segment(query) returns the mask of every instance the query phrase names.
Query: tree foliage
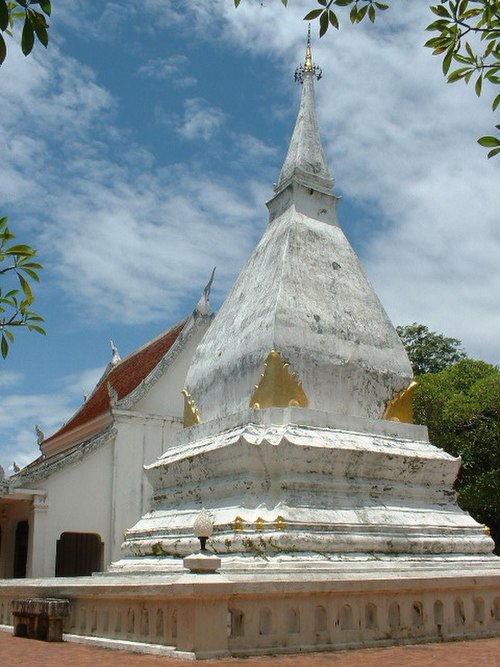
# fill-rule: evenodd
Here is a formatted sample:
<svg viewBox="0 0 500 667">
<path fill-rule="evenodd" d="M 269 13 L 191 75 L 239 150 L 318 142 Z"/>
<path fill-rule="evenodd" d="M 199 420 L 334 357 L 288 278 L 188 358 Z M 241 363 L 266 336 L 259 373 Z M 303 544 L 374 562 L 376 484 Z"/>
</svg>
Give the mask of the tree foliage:
<svg viewBox="0 0 500 667">
<path fill-rule="evenodd" d="M 24 55 L 28 55 L 32 50 L 35 42 L 35 38 L 46 47 L 48 43 L 48 25 L 46 17 L 50 16 L 51 12 L 51 4 L 50 0 L 18 0 L 14 1 L 0 0 L 0 66 L 6 58 L 7 52 L 7 46 L 2 32 L 12 36 L 12 29 L 17 22 L 23 22 L 21 38 L 21 47 Z"/>
<path fill-rule="evenodd" d="M 40 324 L 44 319 L 30 308 L 34 300 L 30 281 L 38 281 L 41 265 L 35 261 L 36 250 L 25 244 L 11 244 L 15 237 L 7 225 L 7 217 L 1 217 L 0 222 L 0 276 L 2 280 L 0 287 L 0 350 L 2 357 L 6 358 L 10 345 L 14 339 L 14 330 L 20 326 L 42 334 L 46 334 Z M 36 39 L 46 47 L 48 43 L 48 24 L 46 19 L 51 13 L 51 0 L 20 0 L 14 1 L 0 0 L 0 67 L 8 54 L 4 34 L 12 35 L 14 24 L 22 22 L 21 45 L 22 52 L 27 56 L 32 51 Z"/>
<path fill-rule="evenodd" d="M 438 373 L 467 356 L 461 347 L 461 341 L 455 338 L 447 337 L 429 330 L 425 325 L 415 323 L 403 327 L 399 325 L 396 329 L 409 356 L 415 375 L 430 373 Z"/>
<path fill-rule="evenodd" d="M 415 393 L 414 412 L 416 422 L 427 424 L 431 441 L 451 454 L 462 458 L 462 464 L 456 484 L 459 504 L 478 521 L 488 526 L 500 551 L 500 369 L 481 361 L 464 359 L 439 373 L 421 376 Z"/>
<path fill-rule="evenodd" d="M 30 309 L 34 299 L 30 281 L 38 282 L 41 266 L 36 260 L 36 251 L 29 245 L 12 243 L 15 237 L 7 225 L 7 217 L 2 217 L 0 221 L 0 276 L 2 280 L 0 287 L 0 349 L 3 359 L 7 356 L 10 344 L 14 341 L 13 330 L 20 327 L 42 334 L 46 334 L 40 324 L 44 319 Z"/>
</svg>

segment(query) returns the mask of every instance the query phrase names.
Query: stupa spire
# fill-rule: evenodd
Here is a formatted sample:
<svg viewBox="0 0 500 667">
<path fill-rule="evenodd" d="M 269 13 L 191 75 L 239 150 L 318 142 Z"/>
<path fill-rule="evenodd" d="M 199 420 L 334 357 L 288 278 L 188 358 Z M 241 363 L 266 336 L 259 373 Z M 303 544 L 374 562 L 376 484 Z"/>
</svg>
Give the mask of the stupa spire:
<svg viewBox="0 0 500 667">
<path fill-rule="evenodd" d="M 317 118 L 314 88 L 314 79 L 320 80 L 323 70 L 313 62 L 310 31 L 309 25 L 304 63 L 295 70 L 295 81 L 302 85 L 301 102 L 295 126 L 278 182 L 274 188 L 277 193 L 286 188 L 293 178 L 307 187 L 311 187 L 324 193 L 331 193 L 333 181 L 330 175 L 321 142 Z"/>
</svg>

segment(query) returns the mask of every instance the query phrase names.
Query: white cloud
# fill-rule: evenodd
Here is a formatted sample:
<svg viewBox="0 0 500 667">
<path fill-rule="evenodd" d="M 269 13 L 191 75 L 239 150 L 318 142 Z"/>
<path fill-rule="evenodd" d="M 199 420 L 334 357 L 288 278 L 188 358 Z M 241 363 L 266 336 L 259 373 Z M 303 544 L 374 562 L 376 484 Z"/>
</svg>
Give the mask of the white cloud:
<svg viewBox="0 0 500 667">
<path fill-rule="evenodd" d="M 68 395 L 62 392 L 55 394 L 32 394 L 28 393 L 18 394 L 14 393 L 2 397 L 2 411 L 0 415 L 0 429 L 2 433 L 1 463 L 6 470 L 13 459 L 22 467 L 35 458 L 39 453 L 35 431 L 35 424 L 39 425 L 46 434 L 55 431 L 70 415 L 72 411 L 72 402 Z"/>
<path fill-rule="evenodd" d="M 60 382 L 60 389 L 52 393 L 10 393 L 1 397 L 2 407 L 0 414 L 0 431 L 2 435 L 2 441 L 0 464 L 7 470 L 14 459 L 21 468 L 38 456 L 39 452 L 35 430 L 36 423 L 48 437 L 57 430 L 67 420 L 83 401 L 83 392 L 88 393 L 92 390 L 105 369 L 91 368 L 63 377 Z"/>
<path fill-rule="evenodd" d="M 486 103 L 460 84 L 445 86 L 436 60 L 422 47 L 427 8 L 416 4 L 392 7 L 373 25 L 343 26 L 341 31 L 313 43 L 315 59 L 326 72 L 316 91 L 324 141 L 337 185 L 344 197 L 376 212 L 385 223 L 364 230 L 363 263 L 394 320 L 403 323 L 414 319 L 462 338 L 470 353 L 499 361 L 496 341 L 499 243 L 497 228 L 499 162 L 485 160 L 485 152 L 474 143 L 479 134 L 488 132 L 494 120 Z M 258 235 L 251 221 L 254 216 L 265 223 L 259 198 L 266 185 L 249 178 L 245 183 L 228 171 L 224 176 L 197 165 L 160 169 L 149 151 L 133 144 L 109 125 L 118 102 L 96 81 L 93 72 L 54 49 L 26 60 L 13 50 L 4 66 L 5 90 L 0 118 L 0 151 L 10 159 L 0 165 L 0 194 L 4 203 L 20 203 L 26 218 L 45 209 L 43 251 L 54 254 L 65 289 L 86 312 L 117 321 L 144 321 L 177 306 L 184 295 L 203 281 L 211 266 L 217 263 L 220 288 L 225 289 Z M 220 40 L 263 59 L 282 64 L 284 78 L 303 57 L 305 26 L 300 19 L 311 0 L 304 0 L 285 10 L 279 3 L 244 3 L 236 10 L 224 0 L 177 10 L 175 3 L 150 0 L 143 7 L 146 16 L 159 16 L 158 25 L 171 20 L 196 32 L 196 39 Z M 200 97 L 186 99 L 184 116 L 172 119 L 180 136 L 192 140 L 213 140 L 225 123 L 241 165 L 275 158 L 276 148 L 251 135 L 237 135 L 223 110 Z M 174 76 L 187 64 L 183 54 L 150 60 L 141 72 Z M 73 17 L 90 12 L 74 0 L 68 8 Z M 292 125 L 296 104 L 291 103 L 283 122 Z M 54 144 L 64 151 L 65 160 L 54 159 Z M 236 235 L 231 247 L 224 242 L 229 228 Z M 106 3 L 105 11 L 119 13 L 117 3 Z M 19 116 L 26 131 L 19 132 Z"/>
<path fill-rule="evenodd" d="M 156 80 L 171 80 L 176 86 L 185 87 L 196 85 L 197 81 L 196 77 L 185 74 L 189 61 L 185 55 L 179 54 L 175 54 L 164 58 L 156 58 L 150 59 L 138 68 L 137 75 Z"/>
<path fill-rule="evenodd" d="M 254 210 L 253 203 L 235 194 L 228 183 L 221 182 L 216 185 L 210 176 L 193 175 L 185 170 L 173 170 L 167 181 L 153 174 L 136 182 L 134 187 L 125 182 L 114 182 L 112 187 L 101 187 L 93 181 L 87 191 L 61 193 L 54 205 L 57 233 L 48 238 L 63 259 L 57 269 L 66 290 L 75 296 L 75 304 L 86 309 L 88 313 L 114 321 L 131 323 L 156 319 L 166 312 L 175 312 L 180 302 L 189 294 L 193 294 L 193 305 L 213 265 L 219 266 L 217 283 L 227 288 L 228 277 L 233 275 L 235 267 L 242 264 L 253 243 L 255 230 L 249 223 Z M 228 232 L 232 234 L 232 243 L 227 245 Z"/>
<path fill-rule="evenodd" d="M 160 168 L 147 150 L 131 143 L 108 124 L 115 102 L 106 90 L 96 84 L 92 72 L 64 56 L 54 47 L 44 69 L 40 67 L 36 56 L 29 65 L 19 56 L 10 59 L 7 81 L 18 81 L 10 87 L 7 113 L 0 115 L 0 141 L 11 160 L 0 163 L 0 195 L 7 206 L 18 207 L 18 215 L 10 218 L 14 227 L 31 227 L 31 220 L 35 221 L 38 236 L 34 241 L 51 273 L 57 275 L 59 284 L 85 316 L 98 316 L 109 321 L 133 323 L 163 317 L 167 309 L 174 314 L 182 301 L 191 293 L 194 305 L 213 265 L 219 266 L 215 293 L 228 288 L 228 281 L 243 262 L 256 239 L 255 225 L 250 224 L 256 206 L 264 207 L 255 197 L 253 187 L 246 190 L 229 175 L 223 176 L 197 166 Z M 200 98 L 187 99 L 185 117 L 179 122 L 178 131 L 185 138 L 207 140 L 218 131 L 226 115 Z M 20 134 L 15 107 L 23 109 L 26 129 Z M 232 230 L 233 244 L 227 244 L 228 230 Z"/>
<path fill-rule="evenodd" d="M 63 380 L 65 391 L 81 399 L 85 396 L 90 395 L 99 380 L 102 377 L 104 370 L 101 366 L 97 368 L 91 368 L 75 374 L 70 374 Z"/>
<path fill-rule="evenodd" d="M 15 371 L 0 371 L 0 387 L 10 388 L 15 386 L 21 383 L 23 379 L 23 374 L 19 372 Z"/>
<path fill-rule="evenodd" d="M 241 135 L 233 135 L 232 139 L 237 146 L 243 162 L 249 159 L 253 161 L 263 163 L 265 159 L 277 156 L 278 152 L 275 146 L 271 146 L 265 143 L 260 139 L 252 135 L 245 134 Z"/>
<path fill-rule="evenodd" d="M 99 3 L 90 3 L 86 0 L 65 0 L 57 6 L 57 12 L 53 12 L 51 22 L 53 31 L 62 24 L 73 29 L 81 37 L 92 40 L 109 41 L 120 37 L 126 27 L 135 25 L 140 22 L 141 8 L 130 3 L 107 1 Z M 50 38 L 54 37 L 54 32 L 51 33 Z"/>
<path fill-rule="evenodd" d="M 201 139 L 207 141 L 213 137 L 218 131 L 224 122 L 226 115 L 220 108 L 212 106 L 204 99 L 198 97 L 196 98 L 190 98 L 185 101 L 185 110 L 183 118 L 176 125 L 176 131 L 183 137 L 190 140 L 197 140 Z"/>
<path fill-rule="evenodd" d="M 212 105 L 206 100 L 200 97 L 196 97 L 183 100 L 184 111 L 183 115 L 175 114 L 165 110 L 162 106 L 158 105 L 155 110 L 155 121 L 168 127 L 173 127 L 176 133 L 184 139 L 192 141 L 203 141 L 207 142 L 215 137 L 226 120 L 227 115 L 219 107 Z"/>
</svg>

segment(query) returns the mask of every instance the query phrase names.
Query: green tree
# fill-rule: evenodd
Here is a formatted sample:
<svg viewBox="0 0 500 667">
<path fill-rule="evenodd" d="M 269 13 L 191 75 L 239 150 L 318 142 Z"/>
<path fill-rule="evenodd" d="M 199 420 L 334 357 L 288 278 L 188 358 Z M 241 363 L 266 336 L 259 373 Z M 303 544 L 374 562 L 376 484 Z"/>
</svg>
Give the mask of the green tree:
<svg viewBox="0 0 500 667">
<path fill-rule="evenodd" d="M 7 217 L 1 217 L 0 222 L 0 276 L 2 280 L 0 284 L 0 350 L 2 357 L 6 358 L 10 345 L 14 339 L 14 330 L 21 327 L 44 334 L 44 329 L 39 325 L 44 319 L 30 309 L 34 299 L 29 280 L 38 282 L 41 265 L 35 261 L 36 250 L 25 244 L 14 244 L 10 243 L 15 237 L 7 225 Z M 8 54 L 4 34 L 12 35 L 12 29 L 16 23 L 23 22 L 21 37 L 21 47 L 25 56 L 31 53 L 36 39 L 46 47 L 48 43 L 48 24 L 46 18 L 51 12 L 51 0 L 20 0 L 14 1 L 0 0 L 0 67 Z"/>
<path fill-rule="evenodd" d="M 462 465 L 455 485 L 460 506 L 467 511 L 478 521 L 488 526 L 495 541 L 497 551 L 500 551 L 500 369 L 481 361 L 464 359 L 439 373 L 421 376 L 415 393 L 414 414 L 416 422 L 427 424 L 431 441 L 451 454 L 462 458 Z"/>
<path fill-rule="evenodd" d="M 17 22 L 23 22 L 23 26 L 21 38 L 21 47 L 24 55 L 28 55 L 33 49 L 35 38 L 46 47 L 48 43 L 48 24 L 45 16 L 50 16 L 51 10 L 51 4 L 50 0 L 20 0 L 14 1 L 0 0 L 0 66 L 6 58 L 7 52 L 7 46 L 2 32 L 12 36 L 12 29 Z"/>
<path fill-rule="evenodd" d="M 430 373 L 437 373 L 466 357 L 461 347 L 461 341 L 455 338 L 447 337 L 429 330 L 425 325 L 414 323 L 410 325 L 396 327 L 397 332 L 409 356 L 415 375 Z"/>
<path fill-rule="evenodd" d="M 0 287 L 0 349 L 3 359 L 7 356 L 10 344 L 15 340 L 13 331 L 19 328 L 23 328 L 43 334 L 46 334 L 40 324 L 44 320 L 30 308 L 34 300 L 30 281 L 38 282 L 41 265 L 35 260 L 37 252 L 30 245 L 12 243 L 15 237 L 7 225 L 7 218 L 3 216 L 0 220 L 0 276 L 2 280 Z"/>
</svg>

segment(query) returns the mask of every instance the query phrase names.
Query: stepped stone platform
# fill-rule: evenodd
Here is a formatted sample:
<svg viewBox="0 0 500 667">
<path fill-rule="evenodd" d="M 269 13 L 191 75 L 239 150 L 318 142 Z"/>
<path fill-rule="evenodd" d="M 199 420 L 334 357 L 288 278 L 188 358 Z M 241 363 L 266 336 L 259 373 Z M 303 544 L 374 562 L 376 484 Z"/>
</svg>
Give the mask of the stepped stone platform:
<svg viewBox="0 0 500 667">
<path fill-rule="evenodd" d="M 12 625 L 12 601 L 37 595 L 70 600 L 70 614 L 64 621 L 64 632 L 88 640 L 132 642 L 143 651 L 155 653 L 161 646 L 164 654 L 187 659 L 202 659 L 288 653 L 300 653 L 500 636 L 500 572 L 496 560 L 457 558 L 454 562 L 424 559 L 372 560 L 353 562 L 338 560 L 322 571 L 281 572 L 277 561 L 268 573 L 261 569 L 258 579 L 254 574 L 191 574 L 185 570 L 176 574 L 112 574 L 83 578 L 4 581 L 0 583 L 0 624 Z"/>
</svg>

